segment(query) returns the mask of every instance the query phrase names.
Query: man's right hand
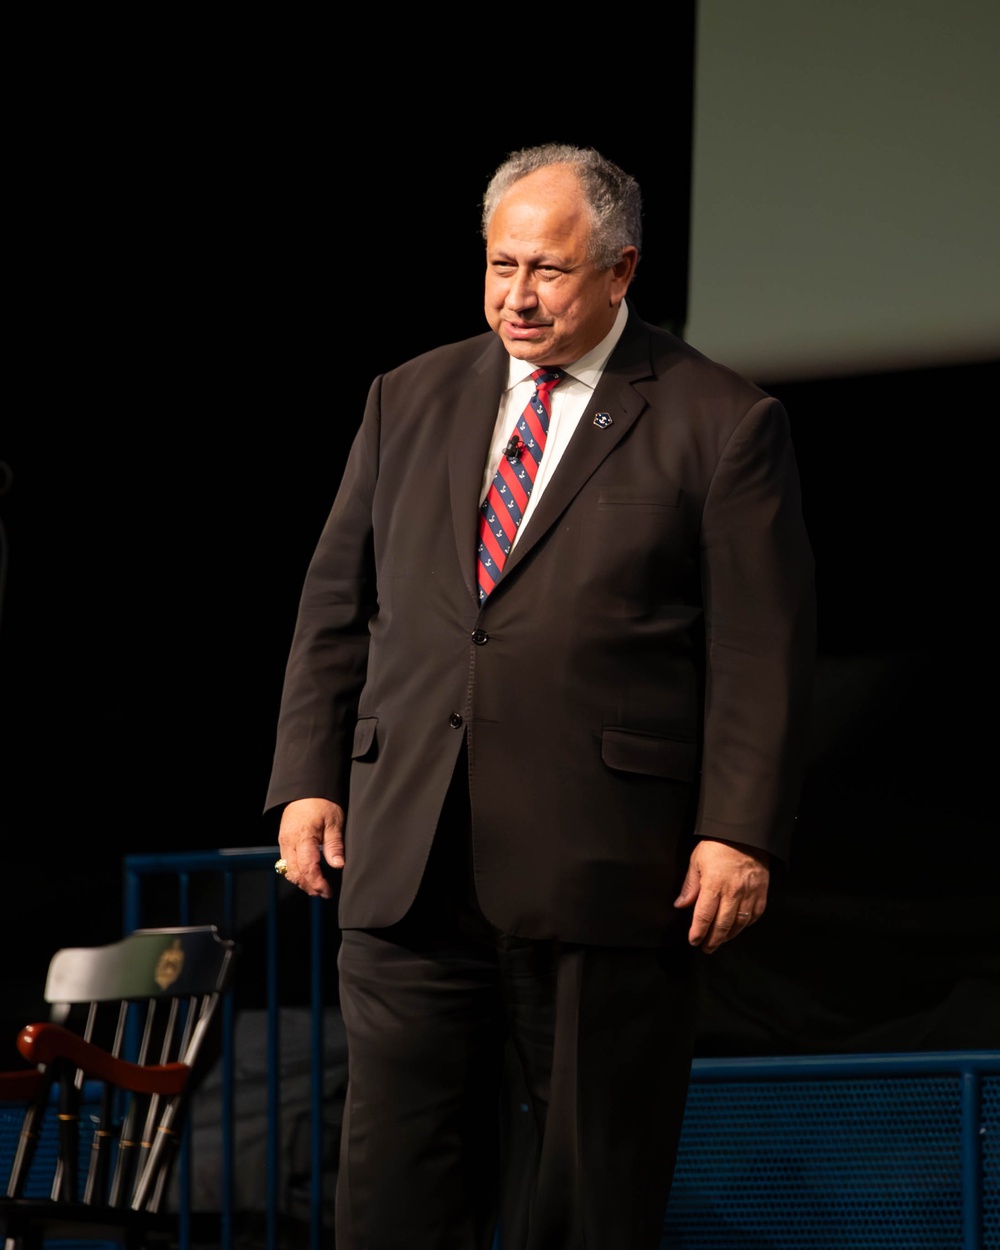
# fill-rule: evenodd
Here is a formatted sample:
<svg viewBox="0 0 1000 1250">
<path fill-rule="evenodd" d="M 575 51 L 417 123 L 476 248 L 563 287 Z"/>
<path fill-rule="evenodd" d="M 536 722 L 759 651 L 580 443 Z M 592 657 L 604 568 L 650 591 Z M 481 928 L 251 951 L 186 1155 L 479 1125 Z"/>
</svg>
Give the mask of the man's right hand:
<svg viewBox="0 0 1000 1250">
<path fill-rule="evenodd" d="M 332 892 L 321 866 L 321 854 L 331 868 L 340 869 L 344 868 L 344 811 L 340 806 L 327 799 L 307 798 L 290 802 L 282 813 L 278 839 L 282 858 L 287 862 L 286 880 L 297 886 L 309 895 L 329 898 Z"/>
</svg>

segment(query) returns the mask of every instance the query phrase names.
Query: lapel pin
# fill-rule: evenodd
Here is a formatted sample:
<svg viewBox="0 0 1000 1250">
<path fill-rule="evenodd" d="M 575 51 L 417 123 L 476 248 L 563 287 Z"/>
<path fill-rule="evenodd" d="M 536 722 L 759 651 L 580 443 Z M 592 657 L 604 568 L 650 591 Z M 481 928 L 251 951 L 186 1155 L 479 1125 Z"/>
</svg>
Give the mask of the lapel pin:
<svg viewBox="0 0 1000 1250">
<path fill-rule="evenodd" d="M 612 425 L 612 420 L 611 415 L 605 412 L 595 414 L 593 421 L 594 425 L 602 429 L 606 429 Z"/>
</svg>

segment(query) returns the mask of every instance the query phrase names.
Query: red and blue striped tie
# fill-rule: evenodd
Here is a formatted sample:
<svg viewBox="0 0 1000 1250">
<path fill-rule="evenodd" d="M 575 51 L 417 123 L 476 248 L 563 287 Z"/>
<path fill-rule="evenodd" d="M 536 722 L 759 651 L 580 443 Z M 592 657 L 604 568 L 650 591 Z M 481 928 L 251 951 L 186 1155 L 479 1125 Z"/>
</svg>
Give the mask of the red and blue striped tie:
<svg viewBox="0 0 1000 1250">
<path fill-rule="evenodd" d="M 551 392 L 564 375 L 559 369 L 535 369 L 531 375 L 535 389 L 503 453 L 493 481 L 482 505 L 479 530 L 478 563 L 479 600 L 482 604 L 499 579 L 530 496 L 547 436 L 551 411 Z"/>
</svg>

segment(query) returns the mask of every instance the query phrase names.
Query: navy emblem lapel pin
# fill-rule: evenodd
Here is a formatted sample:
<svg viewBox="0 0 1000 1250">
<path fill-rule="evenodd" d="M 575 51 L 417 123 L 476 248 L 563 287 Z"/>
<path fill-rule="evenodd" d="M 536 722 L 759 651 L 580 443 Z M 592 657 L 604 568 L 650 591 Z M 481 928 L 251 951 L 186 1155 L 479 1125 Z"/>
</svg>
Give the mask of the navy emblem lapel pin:
<svg viewBox="0 0 1000 1250">
<path fill-rule="evenodd" d="M 606 429 L 612 425 L 612 419 L 609 413 L 603 412 L 595 414 L 593 421 L 594 425 L 602 429 Z"/>
</svg>

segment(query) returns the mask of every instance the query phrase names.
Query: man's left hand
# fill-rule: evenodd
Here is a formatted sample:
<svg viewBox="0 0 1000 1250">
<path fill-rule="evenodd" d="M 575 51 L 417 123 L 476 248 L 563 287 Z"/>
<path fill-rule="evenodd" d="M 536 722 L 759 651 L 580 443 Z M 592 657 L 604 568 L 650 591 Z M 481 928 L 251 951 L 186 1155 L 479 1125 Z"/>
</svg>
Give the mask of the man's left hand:
<svg viewBox="0 0 1000 1250">
<path fill-rule="evenodd" d="M 769 857 L 766 851 L 741 844 L 701 838 L 693 850 L 681 892 L 673 905 L 678 908 L 693 906 L 692 922 L 688 934 L 689 943 L 709 954 L 735 937 L 763 915 L 766 905 L 769 876 Z"/>
</svg>

